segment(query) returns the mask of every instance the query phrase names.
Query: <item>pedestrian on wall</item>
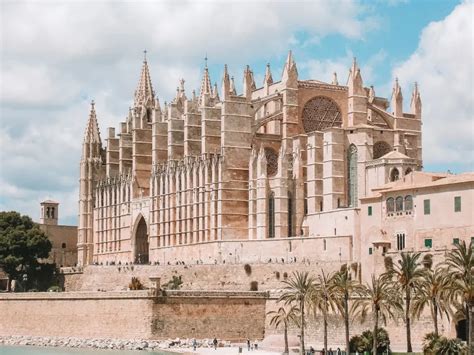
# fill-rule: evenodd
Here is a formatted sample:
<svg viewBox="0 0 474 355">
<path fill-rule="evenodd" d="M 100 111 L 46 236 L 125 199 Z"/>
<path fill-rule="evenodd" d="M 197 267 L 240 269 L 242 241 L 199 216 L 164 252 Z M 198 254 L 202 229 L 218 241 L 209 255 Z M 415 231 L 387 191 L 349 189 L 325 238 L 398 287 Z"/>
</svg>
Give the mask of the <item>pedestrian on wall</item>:
<svg viewBox="0 0 474 355">
<path fill-rule="evenodd" d="M 213 341 L 214 349 L 217 350 L 217 345 L 218 343 L 217 338 L 213 338 L 215 339 Z"/>
<path fill-rule="evenodd" d="M 196 339 L 194 337 L 193 342 L 193 351 L 196 351 L 197 343 Z"/>
<path fill-rule="evenodd" d="M 252 350 L 251 349 L 251 346 L 249 338 L 247 338 L 247 343 L 248 351 Z"/>
</svg>

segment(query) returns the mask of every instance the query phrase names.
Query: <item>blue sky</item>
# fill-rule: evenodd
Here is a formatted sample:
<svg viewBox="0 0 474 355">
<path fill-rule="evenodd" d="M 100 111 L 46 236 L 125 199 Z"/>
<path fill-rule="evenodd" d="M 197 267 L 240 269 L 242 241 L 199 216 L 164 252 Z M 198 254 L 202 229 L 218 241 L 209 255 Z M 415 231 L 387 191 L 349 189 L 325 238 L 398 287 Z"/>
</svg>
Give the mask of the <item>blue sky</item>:
<svg viewBox="0 0 474 355">
<path fill-rule="evenodd" d="M 425 171 L 474 171 L 474 111 L 473 31 L 474 9 L 473 1 L 425 0 L 264 1 L 176 1 L 172 2 L 140 1 L 7 1 L 0 2 L 1 53 L 0 58 L 0 210 L 17 210 L 39 219 L 39 202 L 47 197 L 61 202 L 60 219 L 62 223 L 76 223 L 80 150 L 91 98 L 95 100 L 102 137 L 108 126 L 117 127 L 127 114 L 139 76 L 144 49 L 148 49 L 148 56 L 154 88 L 161 101 L 171 101 L 180 79 L 184 77 L 187 95 L 198 89 L 206 53 L 213 81 L 220 84 L 223 65 L 227 63 L 240 91 L 244 65 L 249 64 L 255 73 L 257 84 L 262 82 L 266 63 L 270 63 L 274 79 L 278 80 L 289 48 L 294 52 L 300 78 L 330 81 L 333 71 L 337 72 L 340 83 L 345 83 L 352 58 L 357 56 L 365 86 L 374 85 L 377 96 L 389 97 L 394 78 L 399 77 L 407 110 L 414 80 L 419 82 L 423 104 L 423 143 Z"/>
</svg>

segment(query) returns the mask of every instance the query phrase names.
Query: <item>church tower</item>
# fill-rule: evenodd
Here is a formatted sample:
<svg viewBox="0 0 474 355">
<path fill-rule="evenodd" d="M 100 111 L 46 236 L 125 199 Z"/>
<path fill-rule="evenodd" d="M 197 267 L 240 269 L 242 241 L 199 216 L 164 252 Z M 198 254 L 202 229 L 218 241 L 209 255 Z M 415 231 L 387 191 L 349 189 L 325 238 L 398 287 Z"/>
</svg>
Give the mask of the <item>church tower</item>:
<svg viewBox="0 0 474 355">
<path fill-rule="evenodd" d="M 92 101 L 89 117 L 82 146 L 82 152 L 80 164 L 80 179 L 79 202 L 79 216 L 78 239 L 78 265 L 85 265 L 93 263 L 93 221 L 94 197 L 94 192 L 96 185 L 102 174 L 103 152 L 102 144 L 96 114 L 94 101 Z"/>
</svg>

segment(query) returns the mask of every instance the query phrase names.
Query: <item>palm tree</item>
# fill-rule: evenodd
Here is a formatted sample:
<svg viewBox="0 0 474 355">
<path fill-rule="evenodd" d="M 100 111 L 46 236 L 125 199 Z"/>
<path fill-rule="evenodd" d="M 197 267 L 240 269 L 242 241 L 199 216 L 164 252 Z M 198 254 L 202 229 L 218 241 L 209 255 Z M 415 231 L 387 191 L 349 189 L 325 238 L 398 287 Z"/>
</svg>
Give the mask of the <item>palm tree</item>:
<svg viewBox="0 0 474 355">
<path fill-rule="evenodd" d="M 288 280 L 283 281 L 286 286 L 283 293 L 280 297 L 279 301 L 284 301 L 286 305 L 296 305 L 300 314 L 300 319 L 299 323 L 300 331 L 300 355 L 303 355 L 305 351 L 304 342 L 305 314 L 305 305 L 309 303 L 309 298 L 314 282 L 314 278 L 310 277 L 308 272 L 294 272 Z"/>
<path fill-rule="evenodd" d="M 349 319 L 350 315 L 349 308 L 349 302 L 352 297 L 352 307 L 353 311 L 360 307 L 362 301 L 359 297 L 365 295 L 365 287 L 358 282 L 352 279 L 351 274 L 347 268 L 348 267 L 342 267 L 340 271 L 336 273 L 332 279 L 331 289 L 335 296 L 335 304 L 338 312 L 342 317 L 344 319 L 345 329 L 346 353 L 349 354 L 349 343 L 350 339 L 349 328 Z M 358 298 L 353 298 L 355 296 Z"/>
<path fill-rule="evenodd" d="M 268 315 L 272 317 L 270 321 L 270 325 L 276 326 L 274 327 L 277 328 L 281 325 L 283 325 L 284 331 L 284 354 L 289 354 L 288 339 L 288 328 L 291 323 L 298 324 L 298 307 L 292 306 L 291 308 L 287 309 L 280 307 L 278 311 L 274 311 L 268 312 Z"/>
<path fill-rule="evenodd" d="M 411 333 L 411 302 L 412 292 L 418 293 L 426 271 L 418 260 L 420 257 L 420 253 L 401 253 L 401 259 L 387 272 L 387 276 L 393 277 L 396 285 L 404 292 L 405 300 L 405 320 L 406 328 L 407 352 L 412 352 Z"/>
<path fill-rule="evenodd" d="M 334 311 L 336 306 L 335 300 L 336 294 L 334 291 L 332 286 L 334 274 L 325 274 L 322 269 L 321 272 L 316 278 L 310 297 L 310 306 L 312 310 L 314 315 L 320 312 L 323 317 L 324 343 L 324 348 L 327 352 L 328 346 L 327 348 L 328 342 L 327 331 L 328 315 L 330 311 Z"/>
<path fill-rule="evenodd" d="M 444 268 L 439 267 L 434 270 L 436 271 L 428 270 L 426 271 L 420 285 L 419 291 L 413 299 L 412 308 L 412 315 L 418 319 L 426 306 L 430 308 L 434 326 L 434 332 L 435 336 L 439 336 L 438 325 L 438 315 L 442 318 L 444 313 L 449 318 L 450 307 L 449 292 L 450 284 L 451 282 Z"/>
<path fill-rule="evenodd" d="M 400 294 L 397 289 L 387 276 L 385 273 L 376 278 L 373 274 L 371 279 L 371 283 L 366 285 L 366 297 L 361 300 L 361 306 L 353 313 L 360 316 L 363 322 L 365 319 L 370 309 L 371 313 L 372 313 L 374 325 L 373 334 L 374 334 L 372 347 L 373 351 L 373 354 L 377 354 L 377 337 L 379 326 L 379 319 L 385 325 L 388 319 L 396 319 L 403 310 L 402 300 Z"/>
<path fill-rule="evenodd" d="M 464 240 L 460 244 L 456 245 L 454 249 L 449 252 L 446 257 L 446 262 L 448 276 L 451 281 L 450 293 L 454 302 L 461 300 L 460 309 L 467 320 L 468 346 L 472 350 L 473 345 L 472 340 L 473 319 L 470 315 L 470 311 L 474 305 L 474 255 L 473 250 L 474 246 L 472 242 L 467 246 Z"/>
</svg>

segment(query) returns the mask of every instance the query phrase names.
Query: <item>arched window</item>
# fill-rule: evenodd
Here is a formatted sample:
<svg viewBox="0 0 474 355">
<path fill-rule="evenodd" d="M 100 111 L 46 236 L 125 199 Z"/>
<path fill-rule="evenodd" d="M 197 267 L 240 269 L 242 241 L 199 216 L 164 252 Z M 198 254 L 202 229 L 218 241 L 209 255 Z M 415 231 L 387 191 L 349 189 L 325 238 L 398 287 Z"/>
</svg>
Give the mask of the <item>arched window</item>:
<svg viewBox="0 0 474 355">
<path fill-rule="evenodd" d="M 55 217 L 55 208 L 53 207 L 51 207 L 51 218 L 54 219 Z"/>
<path fill-rule="evenodd" d="M 66 243 L 62 243 L 62 249 L 65 249 L 66 247 Z"/>
<path fill-rule="evenodd" d="M 395 212 L 394 211 L 394 198 L 391 197 L 386 200 L 386 205 L 387 213 Z"/>
<path fill-rule="evenodd" d="M 342 116 L 338 105 L 330 98 L 322 96 L 317 96 L 306 103 L 303 109 L 302 120 L 304 131 L 307 133 L 315 131 L 321 131 L 327 128 L 334 127 L 340 127 L 342 124 Z"/>
<path fill-rule="evenodd" d="M 293 201 L 291 192 L 288 192 L 288 237 L 291 237 L 293 234 Z"/>
<path fill-rule="evenodd" d="M 357 151 L 357 147 L 353 144 L 349 145 L 348 154 L 348 203 L 350 207 L 356 207 L 357 205 L 357 162 L 358 158 Z"/>
<path fill-rule="evenodd" d="M 406 169 L 405 174 L 406 175 L 410 174 L 412 171 L 412 170 L 410 167 Z"/>
<path fill-rule="evenodd" d="M 399 170 L 397 168 L 393 168 L 390 174 L 390 180 L 391 182 L 396 181 L 399 179 Z"/>
<path fill-rule="evenodd" d="M 405 198 L 405 210 L 407 211 L 411 211 L 413 208 L 413 199 L 411 195 L 407 195 Z"/>
<path fill-rule="evenodd" d="M 275 203 L 274 192 L 272 191 L 269 196 L 268 199 L 268 238 L 274 238 L 275 236 Z"/>
<path fill-rule="evenodd" d="M 373 159 L 377 159 L 385 155 L 391 151 L 392 149 L 390 145 L 387 142 L 383 141 L 379 141 L 375 143 L 373 147 Z"/>
<path fill-rule="evenodd" d="M 404 211 L 403 210 L 403 202 L 404 200 L 402 196 L 398 196 L 395 201 L 396 212 Z"/>
</svg>

